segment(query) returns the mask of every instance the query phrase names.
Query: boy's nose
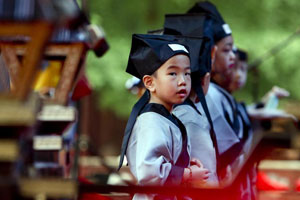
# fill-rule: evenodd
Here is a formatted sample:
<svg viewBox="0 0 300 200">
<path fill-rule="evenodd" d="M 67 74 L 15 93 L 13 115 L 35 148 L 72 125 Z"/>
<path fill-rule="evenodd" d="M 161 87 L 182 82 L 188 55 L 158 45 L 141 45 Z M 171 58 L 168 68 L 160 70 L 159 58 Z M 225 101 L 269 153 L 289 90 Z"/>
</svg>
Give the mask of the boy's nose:
<svg viewBox="0 0 300 200">
<path fill-rule="evenodd" d="M 235 54 L 231 49 L 230 53 L 230 57 L 233 61 L 234 60 L 236 59 L 236 55 Z"/>
<path fill-rule="evenodd" d="M 186 81 L 187 81 L 185 76 L 184 75 L 180 75 L 179 78 L 178 85 L 186 85 Z"/>
</svg>

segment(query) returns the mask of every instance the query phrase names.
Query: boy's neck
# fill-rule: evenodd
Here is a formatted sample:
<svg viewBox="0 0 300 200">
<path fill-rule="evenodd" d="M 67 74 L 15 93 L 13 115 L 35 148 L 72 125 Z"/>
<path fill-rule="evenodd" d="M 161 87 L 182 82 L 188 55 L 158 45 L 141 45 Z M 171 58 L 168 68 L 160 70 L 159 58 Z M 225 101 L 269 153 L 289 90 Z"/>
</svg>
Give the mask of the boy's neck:
<svg viewBox="0 0 300 200">
<path fill-rule="evenodd" d="M 217 84 L 224 89 L 228 91 L 229 86 L 230 84 L 230 80 L 223 75 L 219 73 L 212 73 L 212 82 L 216 83 Z"/>
<path fill-rule="evenodd" d="M 173 107 L 173 105 L 165 103 L 165 102 L 158 98 L 153 95 L 151 95 L 149 102 L 150 103 L 154 103 L 163 105 L 171 114 Z"/>
</svg>

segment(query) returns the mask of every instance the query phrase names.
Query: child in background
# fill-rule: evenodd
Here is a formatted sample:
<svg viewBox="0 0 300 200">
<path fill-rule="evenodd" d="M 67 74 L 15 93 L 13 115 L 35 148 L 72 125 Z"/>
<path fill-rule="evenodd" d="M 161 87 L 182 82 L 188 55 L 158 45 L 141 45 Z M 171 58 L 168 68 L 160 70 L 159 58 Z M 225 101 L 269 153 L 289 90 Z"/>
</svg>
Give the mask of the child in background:
<svg viewBox="0 0 300 200">
<path fill-rule="evenodd" d="M 245 156 L 249 153 L 245 148 L 245 143 L 251 143 L 251 132 L 248 132 L 247 125 L 243 123 L 239 115 L 234 97 L 229 93 L 227 91 L 232 80 L 233 68 L 235 64 L 235 55 L 233 51 L 233 39 L 229 25 L 225 23 L 225 22 L 217 9 L 212 3 L 206 1 L 197 3 L 187 13 L 200 13 L 210 15 L 213 19 L 213 32 L 214 44 L 218 47 L 215 56 L 215 60 L 213 64 L 211 74 L 213 83 L 209 84 L 209 89 L 206 98 L 208 106 L 210 112 L 216 135 L 218 145 L 219 155 L 218 163 L 223 166 L 219 168 L 228 169 L 226 166 L 230 165 L 233 172 L 241 168 L 245 160 Z M 253 183 L 251 182 L 250 171 L 244 177 L 237 189 L 236 193 L 230 199 L 255 199 L 255 193 L 253 190 Z"/>
<path fill-rule="evenodd" d="M 251 118 L 256 118 L 263 119 L 263 116 L 259 115 L 254 111 L 260 108 L 269 109 L 276 109 L 277 107 L 278 99 L 280 98 L 289 96 L 289 92 L 282 88 L 275 86 L 262 98 L 262 100 L 260 103 L 252 105 L 246 107 L 243 102 L 239 102 L 238 105 L 239 112 L 245 117 L 243 117 L 251 128 L 251 122 L 248 116 L 249 113 Z M 233 74 L 233 78 L 229 88 L 229 92 L 232 93 L 243 88 L 246 83 L 247 79 L 248 67 L 248 55 L 246 51 L 237 48 L 236 53 L 236 63 L 234 67 Z M 258 190 L 277 190 L 281 191 L 289 189 L 288 185 L 272 179 L 263 171 L 258 171 L 257 176 L 257 183 L 256 183 Z M 250 114 L 249 112 L 250 109 Z"/>
<path fill-rule="evenodd" d="M 263 119 L 264 117 L 263 112 L 257 111 L 262 108 L 267 111 L 268 109 L 272 110 L 277 109 L 279 98 L 288 97 L 290 93 L 286 90 L 277 86 L 273 86 L 272 89 L 263 96 L 261 102 L 257 103 L 247 106 L 247 111 L 244 111 L 249 114 L 251 118 Z M 228 92 L 232 93 L 243 88 L 246 83 L 247 79 L 248 67 L 248 54 L 244 50 L 238 49 L 236 51 L 236 63 L 233 69 L 233 78 L 229 86 Z M 270 115 L 266 115 L 266 119 L 270 119 Z"/>
<path fill-rule="evenodd" d="M 200 62 L 191 65 L 192 77 L 192 89 L 189 97 L 183 104 L 177 105 L 172 112 L 182 121 L 186 128 L 191 148 L 191 157 L 194 157 L 200 160 L 204 167 L 209 170 L 209 178 L 204 182 L 200 180 L 193 183 L 193 186 L 202 187 L 215 187 L 219 185 L 217 173 L 217 159 L 216 150 L 217 146 L 215 143 L 215 136 L 213 132 L 211 132 L 211 127 L 206 116 L 210 114 L 204 111 L 202 104 L 206 104 L 204 96 L 207 92 L 210 81 L 211 59 L 213 56 L 216 49 L 212 48 L 211 37 L 211 26 L 206 27 L 203 25 L 207 25 L 211 22 L 209 17 L 203 15 L 191 14 L 174 14 L 165 16 L 164 31 L 165 34 L 179 34 L 193 37 L 199 40 L 204 40 L 203 45 L 198 47 L 203 50 L 197 52 Z M 203 23 L 199 22 L 203 20 Z M 198 94 L 199 90 L 201 94 Z M 208 37 L 203 37 L 204 35 Z M 204 30 L 204 28 L 208 29 Z"/>
<path fill-rule="evenodd" d="M 233 78 L 229 86 L 229 92 L 232 93 L 243 88 L 246 83 L 247 79 L 248 69 L 248 56 L 247 52 L 241 49 L 237 49 L 236 52 L 236 63 L 233 69 Z M 273 101 L 271 100 L 274 96 L 277 98 L 288 97 L 290 93 L 286 90 L 277 86 L 273 86 L 271 90 L 263 96 L 259 106 L 260 107 L 276 108 L 277 106 L 275 102 L 275 104 L 269 101 Z"/>
<path fill-rule="evenodd" d="M 233 69 L 233 77 L 231 83 L 230 83 L 228 91 L 231 93 L 240 89 L 246 84 L 248 69 L 248 56 L 246 52 L 240 49 L 236 49 L 236 61 L 235 65 Z"/>
<path fill-rule="evenodd" d="M 192 159 L 193 165 L 189 166 L 190 160 L 188 152 L 188 148 L 186 131 L 184 125 L 171 113 L 174 104 L 182 103 L 188 96 L 191 88 L 190 67 L 190 55 L 187 46 L 177 42 L 174 37 L 149 35 L 133 35 L 132 42 L 132 46 L 126 71 L 131 74 L 142 80 L 147 90 L 138 102 L 134 106 L 127 124 L 121 150 L 120 167 L 122 166 L 124 155 L 126 154 L 128 164 L 139 185 L 179 185 L 183 182 L 187 182 L 196 179 L 207 179 L 208 170 L 203 168 L 198 160 Z M 147 199 L 164 198 L 160 195 L 150 195 L 136 194 L 133 199 Z"/>
<path fill-rule="evenodd" d="M 145 88 L 142 81 L 139 79 L 135 77 L 132 77 L 126 81 L 125 86 L 127 90 L 129 90 L 132 94 L 137 95 L 138 99 L 139 98 L 144 94 L 145 90 Z"/>
</svg>

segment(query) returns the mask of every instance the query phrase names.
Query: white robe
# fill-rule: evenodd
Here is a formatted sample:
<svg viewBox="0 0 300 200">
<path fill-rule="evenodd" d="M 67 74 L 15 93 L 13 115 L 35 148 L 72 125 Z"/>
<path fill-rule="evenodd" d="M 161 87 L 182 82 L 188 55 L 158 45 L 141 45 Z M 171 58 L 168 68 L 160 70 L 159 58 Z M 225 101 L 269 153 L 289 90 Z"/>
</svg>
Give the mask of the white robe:
<svg viewBox="0 0 300 200">
<path fill-rule="evenodd" d="M 225 98 L 221 92 L 217 89 L 213 83 L 210 83 L 208 92 L 206 96 L 206 99 L 208 107 L 214 127 L 215 132 L 219 150 L 220 155 L 221 154 L 225 152 L 231 147 L 237 143 L 241 142 L 240 141 L 234 131 L 228 123 L 223 113 L 222 102 L 224 102 L 224 98 Z M 228 110 L 230 110 L 231 109 L 229 105 L 228 106 Z"/>
<path fill-rule="evenodd" d="M 131 170 L 139 185 L 163 185 L 169 176 L 170 172 L 177 160 L 181 152 L 182 146 L 182 136 L 179 128 L 167 118 L 155 112 L 146 112 L 137 117 L 129 142 L 126 155 L 130 170 Z M 136 194 L 133 199 L 153 199 L 153 195 Z M 183 172 L 183 167 L 182 169 L 182 173 L 180 169 L 177 179 L 178 185 L 181 183 Z"/>
<path fill-rule="evenodd" d="M 206 169 L 210 171 L 209 177 L 205 186 L 218 186 L 218 180 L 216 166 L 216 155 L 214 146 L 210 136 L 210 126 L 207 119 L 202 107 L 201 102 L 197 103 L 196 102 L 196 106 L 201 115 L 190 105 L 182 105 L 176 106 L 173 112 L 180 120 L 185 126 L 187 131 L 188 139 L 189 144 L 191 149 L 191 158 L 196 158 L 200 160 Z"/>
<path fill-rule="evenodd" d="M 208 92 L 206 96 L 207 105 L 213 122 L 219 150 L 219 153 L 222 154 L 223 153 L 235 144 L 240 142 L 240 138 L 242 137 L 243 125 L 240 118 L 238 119 L 240 124 L 240 131 L 237 135 L 231 127 L 225 118 L 223 109 L 222 104 L 228 113 L 230 117 L 231 121 L 233 121 L 233 117 L 232 109 L 228 101 L 222 92 L 220 92 L 217 85 L 213 83 L 210 83 Z M 252 145 L 253 135 L 250 133 L 249 137 L 244 145 L 243 150 L 232 165 L 232 171 L 234 172 L 240 169 L 245 162 L 246 157 L 248 157 L 251 150 Z M 252 184 L 249 175 L 246 181 L 247 181 L 246 185 L 241 185 L 241 190 L 243 194 L 242 199 L 251 199 L 250 194 L 252 192 L 252 188 L 253 182 Z M 234 97 L 228 93 L 231 101 L 234 101 Z M 221 89 L 227 93 L 222 87 Z"/>
<path fill-rule="evenodd" d="M 206 98 L 207 103 L 210 114 L 213 122 L 219 149 L 219 153 L 222 154 L 232 146 L 240 141 L 243 136 L 243 125 L 242 121 L 240 117 L 238 117 L 240 128 L 238 135 L 237 135 L 228 123 L 224 115 L 222 104 L 223 104 L 226 110 L 231 118 L 231 121 L 233 121 L 232 109 L 227 100 L 221 92 L 217 89 L 217 85 L 211 82 L 209 88 Z M 246 145 L 245 145 L 243 150 L 246 154 L 250 152 L 251 146 L 252 134 L 251 134 L 247 141 Z M 234 97 L 227 93 L 233 103 Z M 228 93 L 224 89 L 220 88 L 225 92 Z"/>
</svg>

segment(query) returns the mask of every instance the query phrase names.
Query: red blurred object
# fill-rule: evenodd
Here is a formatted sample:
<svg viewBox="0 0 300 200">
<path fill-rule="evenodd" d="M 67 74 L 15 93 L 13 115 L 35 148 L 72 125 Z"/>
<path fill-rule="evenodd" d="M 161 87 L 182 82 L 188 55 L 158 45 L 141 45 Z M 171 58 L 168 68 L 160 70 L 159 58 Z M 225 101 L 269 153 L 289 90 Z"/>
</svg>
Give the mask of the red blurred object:
<svg viewBox="0 0 300 200">
<path fill-rule="evenodd" d="M 274 180 L 270 179 L 266 173 L 260 171 L 257 175 L 257 184 L 256 182 L 257 188 L 258 190 L 271 191 L 285 191 L 289 190 L 289 187 L 286 185 Z"/>
<path fill-rule="evenodd" d="M 111 198 L 100 195 L 102 194 L 94 193 L 84 193 L 86 194 L 81 194 L 78 199 L 81 200 L 111 200 Z M 91 181 L 83 177 L 78 177 L 78 178 L 79 183 L 90 184 L 94 184 Z"/>
<path fill-rule="evenodd" d="M 298 178 L 296 182 L 296 191 L 299 192 L 300 192 L 300 178 Z"/>
<path fill-rule="evenodd" d="M 85 96 L 87 96 L 91 94 L 92 90 L 92 89 L 86 76 L 87 75 L 83 75 L 78 81 L 73 92 L 72 96 L 72 100 L 75 101 L 76 101 Z"/>
</svg>

